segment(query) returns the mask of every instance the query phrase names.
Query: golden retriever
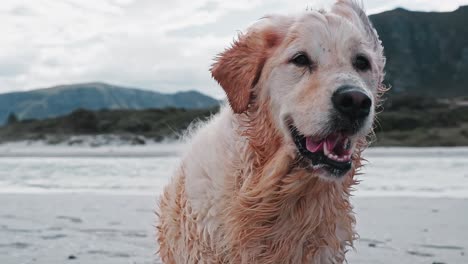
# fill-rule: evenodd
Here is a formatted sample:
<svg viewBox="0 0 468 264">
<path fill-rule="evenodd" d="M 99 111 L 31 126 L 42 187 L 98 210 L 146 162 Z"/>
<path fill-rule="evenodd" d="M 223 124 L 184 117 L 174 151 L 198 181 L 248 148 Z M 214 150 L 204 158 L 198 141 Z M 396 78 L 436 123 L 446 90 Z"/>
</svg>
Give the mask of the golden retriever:
<svg viewBox="0 0 468 264">
<path fill-rule="evenodd" d="M 218 56 L 211 70 L 213 76 L 226 92 L 229 104 L 194 133 L 183 157 L 180 167 L 161 197 L 158 214 L 157 237 L 161 259 L 165 263 L 341 263 L 345 261 L 345 254 L 357 236 L 354 229 L 355 219 L 349 199 L 351 188 L 357 183 L 354 177 L 361 164 L 361 152 L 367 145 L 366 137 L 371 131 L 376 107 L 383 89 L 384 63 L 383 48 L 376 32 L 359 4 L 351 0 L 338 0 L 329 11 L 307 11 L 300 15 L 290 16 L 273 15 L 265 17 L 254 24 L 229 48 Z"/>
</svg>

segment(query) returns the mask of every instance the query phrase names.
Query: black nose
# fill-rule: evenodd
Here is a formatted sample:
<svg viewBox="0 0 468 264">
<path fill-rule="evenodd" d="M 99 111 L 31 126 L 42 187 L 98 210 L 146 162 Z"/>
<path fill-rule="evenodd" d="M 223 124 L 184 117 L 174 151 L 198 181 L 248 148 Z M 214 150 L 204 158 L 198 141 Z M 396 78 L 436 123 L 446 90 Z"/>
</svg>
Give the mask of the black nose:
<svg viewBox="0 0 468 264">
<path fill-rule="evenodd" d="M 350 121 L 358 121 L 363 119 L 369 115 L 372 104 L 372 101 L 361 88 L 352 86 L 342 86 L 336 90 L 332 96 L 332 101 L 334 106 L 336 110 L 344 116 L 350 119 Z"/>
</svg>

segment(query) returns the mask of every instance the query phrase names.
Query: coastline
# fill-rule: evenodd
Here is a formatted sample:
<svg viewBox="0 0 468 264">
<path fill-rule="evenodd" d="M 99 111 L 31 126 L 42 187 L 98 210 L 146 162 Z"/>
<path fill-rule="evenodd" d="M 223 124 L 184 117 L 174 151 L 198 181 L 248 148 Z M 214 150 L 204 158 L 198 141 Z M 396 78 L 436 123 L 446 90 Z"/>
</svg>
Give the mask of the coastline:
<svg viewBox="0 0 468 264">
<path fill-rule="evenodd" d="M 96 157 L 151 157 L 180 156 L 186 145 L 180 141 L 170 141 L 158 143 L 153 143 L 145 145 L 111 144 L 98 146 L 80 145 L 74 145 L 72 146 L 64 144 L 50 145 L 40 141 L 35 142 L 21 141 L 0 144 L 0 157 Z M 432 147 L 386 146 L 371 146 L 364 151 L 363 155 L 375 157 L 390 156 L 398 155 L 403 156 L 435 156 L 443 154 L 455 156 L 463 154 L 468 155 L 468 146 L 442 147 L 444 146 Z"/>
</svg>

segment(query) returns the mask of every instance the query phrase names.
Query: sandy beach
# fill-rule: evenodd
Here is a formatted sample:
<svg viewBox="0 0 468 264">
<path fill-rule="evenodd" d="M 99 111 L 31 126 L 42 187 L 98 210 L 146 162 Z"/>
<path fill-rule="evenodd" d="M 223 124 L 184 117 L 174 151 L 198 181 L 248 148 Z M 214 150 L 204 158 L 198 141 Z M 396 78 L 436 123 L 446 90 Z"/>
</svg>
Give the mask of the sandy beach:
<svg viewBox="0 0 468 264">
<path fill-rule="evenodd" d="M 99 263 L 106 264 L 133 263 L 137 264 L 160 263 L 155 253 L 154 224 L 154 209 L 156 196 L 112 195 L 82 194 L 1 194 L 0 221 L 0 263 L 5 264 L 20 264 L 35 263 L 39 264 L 62 263 Z M 468 200 L 462 199 L 427 198 L 353 198 L 358 220 L 357 228 L 361 238 L 356 244 L 356 250 L 348 253 L 349 263 L 375 264 L 382 263 L 434 263 L 459 264 L 468 263 Z"/>
</svg>

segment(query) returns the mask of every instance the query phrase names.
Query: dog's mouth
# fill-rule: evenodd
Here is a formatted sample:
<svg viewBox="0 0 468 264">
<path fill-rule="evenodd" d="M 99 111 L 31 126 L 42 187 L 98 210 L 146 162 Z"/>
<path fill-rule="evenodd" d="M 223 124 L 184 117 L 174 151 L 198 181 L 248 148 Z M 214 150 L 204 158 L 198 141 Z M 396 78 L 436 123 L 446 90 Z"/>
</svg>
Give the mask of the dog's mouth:
<svg viewBox="0 0 468 264">
<path fill-rule="evenodd" d="M 340 177 L 346 174 L 352 168 L 352 157 L 354 146 L 351 136 L 341 132 L 334 132 L 322 137 L 305 136 L 300 133 L 296 127 L 290 125 L 290 130 L 295 144 L 300 154 L 305 160 L 310 162 L 313 168 L 322 168 L 327 170 L 332 176 Z"/>
</svg>

